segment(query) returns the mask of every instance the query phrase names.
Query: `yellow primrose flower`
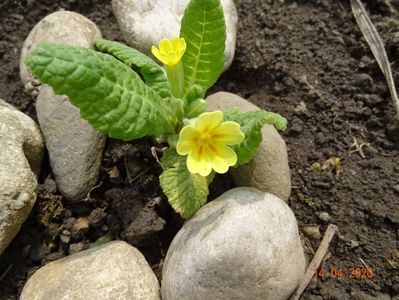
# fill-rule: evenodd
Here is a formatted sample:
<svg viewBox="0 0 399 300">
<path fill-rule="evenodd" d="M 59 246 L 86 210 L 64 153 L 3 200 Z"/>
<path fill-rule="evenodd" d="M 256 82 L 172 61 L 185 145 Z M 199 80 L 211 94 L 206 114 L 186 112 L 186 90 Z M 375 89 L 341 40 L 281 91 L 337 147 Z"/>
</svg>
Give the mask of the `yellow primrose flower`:
<svg viewBox="0 0 399 300">
<path fill-rule="evenodd" d="M 153 55 L 160 61 L 165 65 L 171 67 L 177 65 L 184 54 L 186 49 L 186 44 L 184 38 L 174 37 L 171 42 L 169 39 L 163 39 L 159 44 L 159 50 L 156 46 L 152 46 L 151 50 Z"/>
<path fill-rule="evenodd" d="M 230 121 L 223 122 L 223 113 L 220 111 L 202 113 L 193 123 L 184 127 L 179 134 L 179 138 L 176 149 L 178 154 L 183 155 L 188 155 L 187 160 L 187 164 L 188 170 L 192 173 L 198 173 L 202 176 L 207 176 L 211 173 L 212 169 L 219 173 L 226 173 L 229 167 L 235 165 L 237 161 L 237 155 L 228 145 L 233 145 L 241 143 L 244 139 L 245 135 L 240 129 L 240 125 L 236 122 Z"/>
</svg>

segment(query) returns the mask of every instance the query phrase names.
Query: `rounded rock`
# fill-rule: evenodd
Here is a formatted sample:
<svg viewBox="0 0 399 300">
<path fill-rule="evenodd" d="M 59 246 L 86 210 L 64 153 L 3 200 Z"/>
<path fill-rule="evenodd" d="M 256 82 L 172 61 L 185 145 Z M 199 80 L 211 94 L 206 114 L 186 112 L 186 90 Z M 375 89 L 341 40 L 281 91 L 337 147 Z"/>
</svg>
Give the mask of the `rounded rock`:
<svg viewBox="0 0 399 300">
<path fill-rule="evenodd" d="M 164 38 L 171 38 L 179 35 L 180 29 L 180 24 L 189 0 L 178 0 L 174 1 L 156 0 L 144 0 L 140 1 L 130 0 L 113 0 L 112 5 L 114 13 L 124 37 L 127 43 L 144 53 L 150 55 L 151 45 L 157 45 Z M 238 18 L 236 8 L 233 0 L 221 0 L 224 12 L 227 34 L 225 52 L 225 63 L 224 70 L 228 69 L 233 61 L 235 50 Z M 156 24 L 156 30 L 154 30 L 154 24 Z"/>
<path fill-rule="evenodd" d="M 92 48 L 94 47 L 94 40 L 102 36 L 100 31 L 94 23 L 80 14 L 69 11 L 59 11 L 51 14 L 42 19 L 31 31 L 25 41 L 22 48 L 20 62 L 20 76 L 22 81 L 25 85 L 34 81 L 34 77 L 25 64 L 25 59 L 28 53 L 32 52 L 40 43 L 45 42 Z"/>
<path fill-rule="evenodd" d="M 250 162 L 235 168 L 231 168 L 230 171 L 236 184 L 239 186 L 253 187 L 266 192 L 272 193 L 284 201 L 288 201 L 291 191 L 291 182 L 287 151 L 285 142 L 275 128 L 271 125 L 265 124 L 262 130 L 262 142 L 257 152 Z M 234 108 L 238 108 L 245 112 L 259 110 L 257 106 L 242 98 L 234 94 L 225 92 L 219 92 L 207 97 L 207 111 L 223 110 L 228 110 Z"/>
<path fill-rule="evenodd" d="M 185 223 L 172 242 L 164 262 L 161 292 L 163 300 L 238 299 L 266 299 L 283 300 L 287 299 L 297 286 L 304 275 L 305 267 L 305 257 L 299 236 L 297 223 L 293 213 L 285 202 L 271 194 L 262 192 L 253 188 L 236 188 L 227 192 L 215 200 L 205 205 L 190 219 Z"/>
<path fill-rule="evenodd" d="M 49 155 L 51 168 L 58 187 L 60 191 L 68 200 L 77 201 L 84 199 L 89 192 L 95 185 L 98 179 L 101 163 L 102 155 L 106 140 L 105 136 L 97 131 L 85 120 L 80 117 L 79 110 L 70 103 L 68 97 L 54 94 L 53 90 L 49 85 L 44 85 L 40 87 L 36 105 L 37 117 L 44 136 Z"/>
<path fill-rule="evenodd" d="M 114 299 L 127 300 L 160 300 L 160 291 L 159 284 L 155 275 L 146 261 L 144 257 L 137 249 L 122 241 L 116 241 L 86 250 L 48 264 L 35 272 L 25 285 L 21 294 L 20 300 L 45 300 L 49 299 L 68 300 Z"/>
<path fill-rule="evenodd" d="M 105 145 L 106 137 L 91 127 L 89 123 L 81 118 L 79 110 L 71 104 L 68 97 L 60 95 L 56 95 L 51 87 L 47 85 L 42 85 L 38 88 L 39 93 L 37 98 L 36 109 L 38 119 L 46 144 L 48 151 L 51 168 L 59 190 L 66 198 L 72 201 L 78 201 L 84 199 L 97 182 L 100 170 L 102 155 Z M 101 38 L 101 32 L 93 22 L 78 13 L 67 11 L 60 11 L 51 14 L 42 19 L 31 31 L 24 43 L 21 56 L 20 67 L 20 74 L 22 81 L 28 85 L 34 82 L 33 76 L 27 68 L 24 62 L 27 54 L 32 51 L 42 42 L 48 42 L 89 48 L 93 48 L 95 39 Z"/>
<path fill-rule="evenodd" d="M 0 255 L 19 231 L 22 224 L 27 218 L 36 200 L 37 194 L 37 177 L 40 171 L 44 150 L 43 138 L 37 125 L 31 118 L 16 109 L 5 101 L 0 99 L 0 197 Z"/>
</svg>

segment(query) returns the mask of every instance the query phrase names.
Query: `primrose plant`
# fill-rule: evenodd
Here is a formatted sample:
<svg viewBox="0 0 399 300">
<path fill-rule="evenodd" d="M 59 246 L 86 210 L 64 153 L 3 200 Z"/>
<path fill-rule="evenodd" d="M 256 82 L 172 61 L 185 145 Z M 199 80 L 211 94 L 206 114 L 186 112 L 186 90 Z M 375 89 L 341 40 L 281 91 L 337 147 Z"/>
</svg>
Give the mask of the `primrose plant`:
<svg viewBox="0 0 399 300">
<path fill-rule="evenodd" d="M 216 173 L 226 173 L 230 167 L 235 167 L 247 163 L 257 151 L 262 139 L 261 130 L 264 124 L 273 124 L 279 129 L 286 129 L 286 120 L 279 115 L 262 110 L 250 112 L 243 112 L 238 109 L 224 111 L 204 112 L 206 107 L 205 93 L 217 80 L 223 70 L 226 34 L 223 10 L 219 0 L 192 0 L 187 7 L 181 23 L 180 37 L 175 37 L 171 40 L 165 39 L 151 49 L 152 53 L 164 66 L 159 65 L 153 60 L 139 51 L 116 42 L 100 39 L 95 44 L 99 51 L 71 46 L 42 43 L 26 58 L 26 64 L 42 82 L 51 85 L 57 94 L 66 94 L 70 99 L 71 103 L 80 109 L 80 114 L 96 129 L 112 137 L 128 141 L 148 136 L 154 137 L 158 142 L 167 143 L 169 147 L 163 154 L 161 161 L 163 169 L 160 179 L 160 184 L 172 207 L 185 218 L 189 218 L 207 201 L 208 187 Z"/>
</svg>

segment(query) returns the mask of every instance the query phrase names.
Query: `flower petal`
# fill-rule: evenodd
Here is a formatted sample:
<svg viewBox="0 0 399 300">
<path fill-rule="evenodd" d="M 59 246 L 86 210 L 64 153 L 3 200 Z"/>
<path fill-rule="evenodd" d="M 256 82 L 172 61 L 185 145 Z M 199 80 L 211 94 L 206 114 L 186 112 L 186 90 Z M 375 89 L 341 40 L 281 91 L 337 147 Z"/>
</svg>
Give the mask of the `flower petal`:
<svg viewBox="0 0 399 300">
<path fill-rule="evenodd" d="M 175 52 L 172 51 L 170 52 L 166 55 L 168 59 L 168 63 L 164 63 L 170 66 L 172 66 L 176 65 L 179 61 L 180 60 Z"/>
<path fill-rule="evenodd" d="M 221 143 L 229 145 L 233 145 L 241 143 L 244 139 L 245 137 L 244 133 L 240 130 L 240 126 L 238 123 L 231 121 L 226 121 L 228 122 L 223 122 L 220 126 L 212 131 L 212 139 L 217 143 Z"/>
<path fill-rule="evenodd" d="M 154 56 L 160 61 L 163 62 L 162 60 L 162 56 L 159 49 L 155 46 L 152 46 L 151 51 Z"/>
<path fill-rule="evenodd" d="M 178 57 L 178 59 L 179 61 L 185 52 L 186 48 L 186 44 L 184 38 L 174 37 L 172 41 L 173 46 L 174 50 L 176 53 Z"/>
<path fill-rule="evenodd" d="M 216 157 L 212 162 L 212 169 L 216 172 L 220 174 L 223 174 L 227 172 L 229 168 L 229 165 L 220 157 Z"/>
<path fill-rule="evenodd" d="M 192 173 L 199 174 L 204 177 L 209 175 L 210 174 L 212 170 L 212 166 L 210 161 L 208 160 L 198 160 L 190 153 L 187 158 L 187 166 L 188 170 Z"/>
<path fill-rule="evenodd" d="M 196 127 L 199 132 L 208 133 L 213 130 L 221 124 L 223 119 L 223 113 L 220 111 L 215 111 L 213 112 L 209 112 L 201 114 L 197 119 L 196 123 Z"/>
<path fill-rule="evenodd" d="M 219 155 L 214 157 L 212 161 L 212 168 L 218 173 L 222 173 L 220 174 L 226 173 L 229 167 L 235 165 L 237 161 L 237 156 L 235 152 L 229 147 L 224 145 L 221 145 L 217 146 L 217 151 Z"/>
<path fill-rule="evenodd" d="M 233 149 L 227 146 L 224 146 L 219 148 L 220 157 L 221 157 L 226 161 L 229 166 L 233 166 L 236 164 L 237 160 L 237 156 Z"/>
<path fill-rule="evenodd" d="M 180 131 L 179 138 L 176 148 L 178 154 L 181 155 L 186 155 L 192 151 L 197 147 L 196 141 L 198 138 L 198 133 L 197 129 L 193 126 L 191 125 L 187 125 L 189 126 L 186 126 Z"/>
<path fill-rule="evenodd" d="M 164 40 L 163 38 L 159 44 L 159 49 L 160 51 L 165 53 L 165 54 L 171 51 L 173 51 L 173 46 L 172 42 L 168 39 L 165 38 Z"/>
</svg>

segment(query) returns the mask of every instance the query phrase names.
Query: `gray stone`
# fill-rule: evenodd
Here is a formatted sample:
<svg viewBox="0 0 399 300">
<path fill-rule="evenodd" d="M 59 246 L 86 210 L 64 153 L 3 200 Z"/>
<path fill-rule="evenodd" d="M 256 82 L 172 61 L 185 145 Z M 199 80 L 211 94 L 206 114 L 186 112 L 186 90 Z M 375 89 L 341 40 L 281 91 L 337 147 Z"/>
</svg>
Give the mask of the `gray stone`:
<svg viewBox="0 0 399 300">
<path fill-rule="evenodd" d="M 50 299 L 65 300 L 96 300 L 100 299 L 141 300 L 160 300 L 160 292 L 159 284 L 155 275 L 146 261 L 144 257 L 137 249 L 122 241 L 114 241 L 97 247 L 86 250 L 48 264 L 35 272 L 25 285 L 21 294 L 20 300 L 46 300 Z"/>
<path fill-rule="evenodd" d="M 0 201 L 0 255 L 18 232 L 22 224 L 27 218 L 36 200 L 37 194 L 37 176 L 40 172 L 44 148 L 43 140 L 39 129 L 37 125 L 31 118 L 19 111 L 3 100 L 0 99 Z"/>
<path fill-rule="evenodd" d="M 139 1 L 131 0 L 113 0 L 112 3 L 113 10 L 121 30 L 127 43 L 146 54 L 150 54 L 151 46 L 156 45 L 164 38 L 171 38 L 179 35 L 180 29 L 180 23 L 189 0 L 177 0 L 173 1 L 157 0 L 143 0 Z M 222 0 L 221 3 L 223 7 L 226 24 L 226 29 L 227 35 L 225 53 L 225 71 L 229 68 L 234 58 L 237 30 L 237 24 L 238 20 L 236 8 L 233 0 Z"/>
<path fill-rule="evenodd" d="M 78 201 L 86 197 L 91 188 L 96 184 L 98 177 L 101 164 L 102 155 L 106 139 L 104 135 L 93 129 L 89 123 L 81 118 L 78 109 L 72 105 L 66 96 L 55 95 L 51 87 L 43 84 L 40 89 L 36 107 L 38 119 L 40 126 L 44 136 L 49 155 L 52 171 L 58 187 L 62 194 L 68 199 L 72 201 Z"/>
<path fill-rule="evenodd" d="M 88 48 L 93 48 L 95 39 L 102 36 L 100 31 L 94 23 L 78 13 L 67 11 L 59 11 L 51 14 L 42 19 L 31 31 L 25 41 L 21 52 L 20 65 L 20 76 L 22 81 L 25 85 L 33 81 L 34 77 L 25 64 L 26 55 L 31 52 L 37 47 L 39 43 L 44 42 L 77 46 Z"/>
<path fill-rule="evenodd" d="M 263 140 L 257 153 L 250 162 L 246 164 L 229 170 L 238 186 L 243 186 L 254 187 L 260 190 L 274 194 L 286 202 L 291 194 L 291 183 L 286 144 L 273 125 L 265 125 L 262 130 L 262 134 Z M 243 112 L 252 111 L 260 109 L 257 106 L 242 98 L 234 94 L 225 92 L 219 92 L 207 97 L 207 111 L 226 110 L 233 108 L 240 108 Z"/>
<path fill-rule="evenodd" d="M 84 199 L 96 183 L 99 175 L 101 160 L 106 138 L 80 117 L 79 110 L 70 103 L 68 97 L 55 94 L 51 87 L 42 84 L 39 89 L 36 108 L 38 120 L 45 139 L 53 174 L 59 189 L 66 198 L 72 201 Z M 40 42 L 48 42 L 78 46 L 90 48 L 94 46 L 94 40 L 101 37 L 101 33 L 95 24 L 80 14 L 67 11 L 60 11 L 49 15 L 40 21 L 32 30 L 25 42 L 22 51 L 20 67 L 21 80 L 25 83 L 30 83 L 34 79 L 24 64 L 26 54 L 35 49 Z"/>
<path fill-rule="evenodd" d="M 293 213 L 284 201 L 271 194 L 262 192 L 253 188 L 236 188 L 227 192 L 215 200 L 205 205 L 190 219 L 185 223 L 172 242 L 166 256 L 163 268 L 161 291 L 163 300 L 244 299 L 262 299 L 285 300 L 294 291 L 304 274 L 305 268 L 305 257 L 299 236 L 297 223 Z"/>
</svg>

